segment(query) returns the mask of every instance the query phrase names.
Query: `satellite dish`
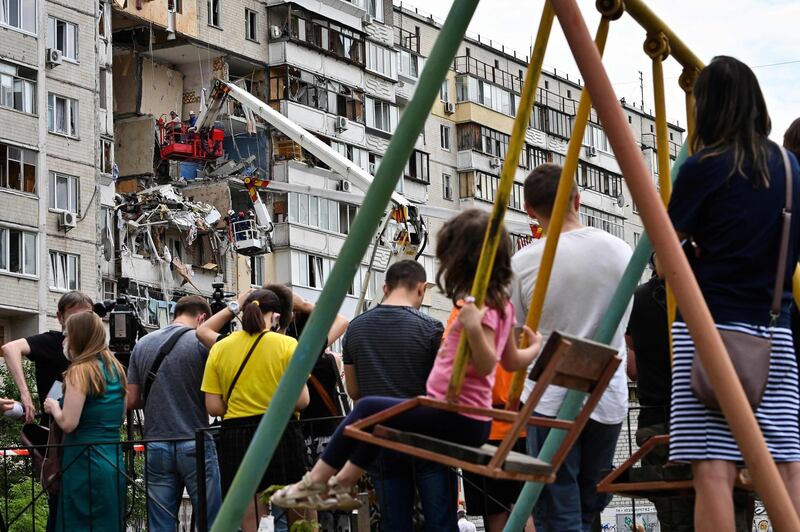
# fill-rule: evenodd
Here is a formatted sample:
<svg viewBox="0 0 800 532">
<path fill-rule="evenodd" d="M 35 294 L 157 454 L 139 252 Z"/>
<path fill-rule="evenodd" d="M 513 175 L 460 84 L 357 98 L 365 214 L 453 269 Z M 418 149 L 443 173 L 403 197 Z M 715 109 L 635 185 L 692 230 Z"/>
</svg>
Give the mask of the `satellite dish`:
<svg viewBox="0 0 800 532">
<path fill-rule="evenodd" d="M 621 193 L 616 198 L 618 207 L 623 208 L 625 205 L 625 196 Z"/>
</svg>

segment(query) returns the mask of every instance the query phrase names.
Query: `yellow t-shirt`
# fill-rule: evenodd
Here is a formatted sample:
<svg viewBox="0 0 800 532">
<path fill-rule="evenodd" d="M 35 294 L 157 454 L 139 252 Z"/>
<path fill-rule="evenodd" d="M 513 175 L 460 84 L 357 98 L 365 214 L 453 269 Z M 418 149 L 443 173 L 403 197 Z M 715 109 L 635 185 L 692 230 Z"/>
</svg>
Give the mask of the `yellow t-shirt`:
<svg viewBox="0 0 800 532">
<path fill-rule="evenodd" d="M 251 335 L 244 331 L 237 331 L 217 342 L 211 349 L 205 368 L 201 389 L 205 393 L 221 395 L 227 401 L 227 410 L 224 419 L 239 418 L 263 414 L 270 402 L 287 367 L 298 342 L 293 338 L 270 331 L 264 335 L 248 361 L 237 382 L 231 398 L 227 397 L 228 390 L 233 379 L 258 335 Z"/>
</svg>

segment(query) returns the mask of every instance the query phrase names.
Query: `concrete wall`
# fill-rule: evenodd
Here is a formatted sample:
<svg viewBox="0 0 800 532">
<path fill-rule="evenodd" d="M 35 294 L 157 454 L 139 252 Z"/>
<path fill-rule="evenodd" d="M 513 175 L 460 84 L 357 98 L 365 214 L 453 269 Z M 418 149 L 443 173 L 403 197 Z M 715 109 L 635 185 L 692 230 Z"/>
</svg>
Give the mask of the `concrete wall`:
<svg viewBox="0 0 800 532">
<path fill-rule="evenodd" d="M 155 119 L 151 116 L 143 116 L 117 120 L 115 124 L 115 135 L 116 160 L 121 177 L 140 175 L 152 175 L 153 171 L 155 132 Z"/>
</svg>

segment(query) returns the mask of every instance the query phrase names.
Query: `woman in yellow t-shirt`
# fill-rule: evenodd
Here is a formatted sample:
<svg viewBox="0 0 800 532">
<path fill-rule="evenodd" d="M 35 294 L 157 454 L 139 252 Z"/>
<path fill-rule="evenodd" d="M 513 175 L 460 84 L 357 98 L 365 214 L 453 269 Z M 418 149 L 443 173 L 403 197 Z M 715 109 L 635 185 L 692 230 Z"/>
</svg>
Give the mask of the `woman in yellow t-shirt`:
<svg viewBox="0 0 800 532">
<path fill-rule="evenodd" d="M 217 324 L 223 324 L 234 317 L 238 305 L 231 305 L 213 317 L 198 330 L 198 337 L 211 348 L 204 374 L 201 389 L 205 394 L 206 408 L 210 416 L 223 416 L 220 444 L 220 468 L 223 496 L 230 486 L 262 415 L 269 405 L 281 379 L 286 370 L 297 343 L 293 338 L 272 331 L 279 321 L 280 301 L 273 291 L 261 289 L 240 298 L 242 330 L 234 332 L 225 338 L 220 338 Z M 274 484 L 287 484 L 306 471 L 303 440 L 296 426 L 289 424 L 274 455 L 281 458 L 272 460 L 259 486 L 259 492 Z M 258 516 L 265 514 L 254 502 L 249 508 L 242 523 L 243 530 L 257 530 Z M 310 400 L 305 386 L 295 406 L 299 410 L 305 408 Z"/>
</svg>

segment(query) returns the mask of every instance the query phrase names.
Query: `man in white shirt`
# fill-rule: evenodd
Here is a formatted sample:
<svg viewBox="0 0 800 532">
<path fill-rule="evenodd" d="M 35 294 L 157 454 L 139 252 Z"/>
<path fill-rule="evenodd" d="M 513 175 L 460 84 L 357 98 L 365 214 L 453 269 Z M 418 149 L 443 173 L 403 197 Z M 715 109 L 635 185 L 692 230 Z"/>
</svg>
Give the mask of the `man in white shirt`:
<svg viewBox="0 0 800 532">
<path fill-rule="evenodd" d="M 581 225 L 579 216 L 580 196 L 574 183 L 570 202 L 560 236 L 539 329 L 545 341 L 553 330 L 584 338 L 591 338 L 606 311 L 632 253 L 630 247 L 622 240 L 602 230 Z M 537 531 L 589 531 L 596 517 L 610 501 L 610 496 L 597 493 L 596 486 L 604 472 L 611 469 L 613 456 L 622 423 L 627 414 L 628 392 L 623 360 L 578 440 L 558 472 L 556 482 L 545 487 L 533 512 Z M 561 170 L 560 165 L 544 164 L 534 169 L 526 179 L 524 186 L 525 205 L 528 215 L 538 220 L 547 234 Z M 511 260 L 515 276 L 512 286 L 512 297 L 518 324 L 525 322 L 545 245 L 545 237 L 520 250 Z M 536 408 L 536 415 L 555 417 L 566 394 L 565 388 L 550 386 Z M 537 457 L 549 429 L 528 427 L 528 453 Z M 611 345 L 619 350 L 621 357 L 625 357 L 624 325 L 619 325 Z M 535 384 L 527 379 L 522 399 L 527 399 Z M 620 324 L 627 323 L 630 310 L 629 306 Z"/>
</svg>

